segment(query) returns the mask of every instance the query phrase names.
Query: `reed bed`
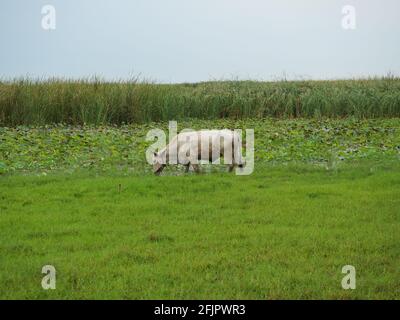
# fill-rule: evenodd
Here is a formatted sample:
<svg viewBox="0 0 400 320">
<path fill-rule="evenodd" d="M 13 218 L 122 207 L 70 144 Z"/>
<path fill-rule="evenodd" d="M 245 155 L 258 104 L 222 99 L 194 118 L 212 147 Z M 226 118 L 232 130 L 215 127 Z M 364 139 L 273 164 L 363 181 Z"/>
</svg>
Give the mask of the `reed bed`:
<svg viewBox="0 0 400 320">
<path fill-rule="evenodd" d="M 70 124 L 124 124 L 187 119 L 235 119 L 258 118 L 334 118 L 351 117 L 362 118 L 387 118 L 400 116 L 400 78 L 392 77 L 385 77 L 377 79 L 322 81 L 287 81 L 269 82 L 247 81 L 214 81 L 198 83 L 162 84 L 133 81 L 124 81 L 108 82 L 96 78 L 79 80 L 57 79 L 40 80 L 24 79 L 8 81 L 0 81 L 0 126 L 37 125 L 61 123 Z"/>
</svg>

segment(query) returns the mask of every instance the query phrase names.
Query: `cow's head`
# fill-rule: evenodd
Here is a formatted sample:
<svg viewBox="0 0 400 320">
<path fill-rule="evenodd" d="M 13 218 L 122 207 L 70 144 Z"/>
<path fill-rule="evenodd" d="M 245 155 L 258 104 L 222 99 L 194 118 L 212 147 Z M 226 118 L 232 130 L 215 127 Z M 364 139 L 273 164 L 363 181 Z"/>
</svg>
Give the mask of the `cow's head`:
<svg viewBox="0 0 400 320">
<path fill-rule="evenodd" d="M 162 156 L 156 152 L 154 152 L 153 157 L 153 170 L 154 174 L 159 175 L 162 171 L 166 165 L 164 163 Z"/>
</svg>

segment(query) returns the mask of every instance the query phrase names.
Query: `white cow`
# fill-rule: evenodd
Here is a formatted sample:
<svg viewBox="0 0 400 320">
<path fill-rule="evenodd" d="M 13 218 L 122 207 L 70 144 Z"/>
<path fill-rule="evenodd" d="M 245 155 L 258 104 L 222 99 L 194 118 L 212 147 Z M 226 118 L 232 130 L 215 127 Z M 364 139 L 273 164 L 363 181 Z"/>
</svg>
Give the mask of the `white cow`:
<svg viewBox="0 0 400 320">
<path fill-rule="evenodd" d="M 153 158 L 153 170 L 155 174 L 159 175 L 167 164 L 181 164 L 186 166 L 187 173 L 191 165 L 194 171 L 199 172 L 199 160 L 214 162 L 224 156 L 224 164 L 229 165 L 229 171 L 232 171 L 235 166 L 242 168 L 245 164 L 242 156 L 241 149 L 242 146 L 240 133 L 226 129 L 222 130 L 207 130 L 184 132 L 180 133 L 172 139 L 168 145 L 157 153 L 155 152 Z"/>
</svg>

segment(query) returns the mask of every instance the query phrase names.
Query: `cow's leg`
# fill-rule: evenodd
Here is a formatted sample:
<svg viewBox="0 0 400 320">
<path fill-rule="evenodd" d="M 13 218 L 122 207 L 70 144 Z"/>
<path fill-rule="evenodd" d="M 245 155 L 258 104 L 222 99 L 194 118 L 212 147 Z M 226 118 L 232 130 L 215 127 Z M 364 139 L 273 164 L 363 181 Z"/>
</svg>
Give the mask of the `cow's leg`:
<svg viewBox="0 0 400 320">
<path fill-rule="evenodd" d="M 228 171 L 231 172 L 232 172 L 235 166 L 236 165 L 231 164 L 230 166 L 229 164 Z"/>
<path fill-rule="evenodd" d="M 198 164 L 192 164 L 192 166 L 193 170 L 197 173 L 200 173 L 200 168 Z"/>
<path fill-rule="evenodd" d="M 189 163 L 185 165 L 185 173 L 189 172 L 190 163 Z"/>
</svg>

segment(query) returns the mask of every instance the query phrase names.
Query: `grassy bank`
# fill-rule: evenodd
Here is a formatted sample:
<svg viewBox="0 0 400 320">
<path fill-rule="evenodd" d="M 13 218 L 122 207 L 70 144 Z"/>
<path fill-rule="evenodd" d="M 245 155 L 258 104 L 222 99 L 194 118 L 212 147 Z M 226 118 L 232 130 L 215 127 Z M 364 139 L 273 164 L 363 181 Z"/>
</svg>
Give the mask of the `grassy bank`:
<svg viewBox="0 0 400 320">
<path fill-rule="evenodd" d="M 7 82 L 0 82 L 0 126 L 37 125 L 60 123 L 73 124 L 107 124 L 142 123 L 154 121 L 180 120 L 189 118 L 208 119 L 230 118 L 235 119 L 274 117 L 283 118 L 306 117 L 310 118 L 355 116 L 359 118 L 400 117 L 400 78 L 387 77 L 381 79 L 334 81 L 295 81 L 265 82 L 243 81 L 222 81 L 191 84 L 161 84 L 126 82 L 109 83 L 97 80 L 66 81 L 62 80 L 53 80 L 41 82 L 26 80 Z"/>
<path fill-rule="evenodd" d="M 398 261 L 400 256 L 399 243 L 400 168 L 398 163 L 383 164 L 348 166 L 335 171 L 300 166 L 263 169 L 244 177 L 226 174 L 155 177 L 151 176 L 125 177 L 106 174 L 98 177 L 82 174 L 42 176 L 10 176 L 1 178 L 0 229 L 0 298 L 136 298 L 167 299 L 176 298 L 223 299 L 232 298 L 273 299 L 281 298 L 398 299 L 400 290 Z M 57 271 L 56 290 L 45 291 L 41 287 L 41 267 L 48 264 L 54 265 Z M 357 273 L 357 290 L 343 290 L 341 267 L 348 264 L 355 266 Z"/>
<path fill-rule="evenodd" d="M 191 120 L 178 123 L 178 131 L 187 128 L 197 129 L 212 128 L 253 128 L 255 135 L 255 162 L 257 166 L 267 163 L 275 163 L 279 164 L 292 162 L 315 163 L 325 167 L 334 168 L 343 162 L 366 159 L 372 160 L 390 158 L 399 160 L 400 150 L 400 119 L 379 119 L 357 120 L 353 119 L 329 120 L 302 119 L 288 120 L 265 119 L 221 120 Z M 87 168 L 93 171 L 111 171 L 119 169 L 129 174 L 136 173 L 143 174 L 150 173 L 151 167 L 145 160 L 145 151 L 152 142 L 146 142 L 146 134 L 150 129 L 161 128 L 168 134 L 168 122 L 137 125 L 111 126 L 70 126 L 62 125 L 34 127 L 0 128 L 0 174 L 15 173 L 48 173 L 52 171 L 66 170 L 71 171 L 82 168 Z M 177 168 L 172 168 L 165 171 L 176 175 Z"/>
</svg>

